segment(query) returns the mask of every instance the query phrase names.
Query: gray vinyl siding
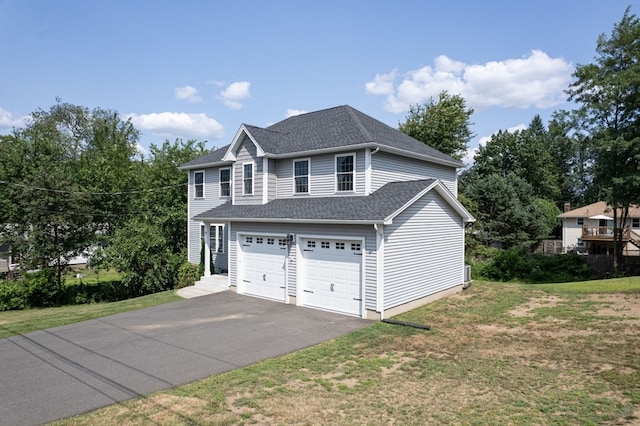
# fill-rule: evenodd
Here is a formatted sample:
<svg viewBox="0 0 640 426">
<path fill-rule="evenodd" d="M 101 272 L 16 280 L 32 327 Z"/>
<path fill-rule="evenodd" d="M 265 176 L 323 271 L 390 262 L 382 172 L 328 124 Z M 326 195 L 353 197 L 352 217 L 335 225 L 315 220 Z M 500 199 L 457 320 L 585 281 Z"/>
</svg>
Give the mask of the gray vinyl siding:
<svg viewBox="0 0 640 426">
<path fill-rule="evenodd" d="M 276 198 L 277 194 L 277 179 L 278 161 L 273 159 L 269 159 L 268 170 L 268 200 L 270 201 Z"/>
<path fill-rule="evenodd" d="M 393 224 L 385 226 L 384 297 L 384 308 L 387 309 L 463 284 L 464 253 L 463 225 L 460 216 L 433 190 L 417 201 L 394 219 Z"/>
<path fill-rule="evenodd" d="M 326 154 L 309 157 L 299 157 L 310 159 L 310 170 L 309 195 L 314 197 L 323 196 L 365 194 L 365 154 L 363 150 L 359 151 L 344 151 L 345 154 L 355 154 L 355 179 L 354 186 L 355 192 L 336 192 L 336 178 L 335 163 L 336 154 Z M 293 161 L 299 158 L 292 158 L 278 160 L 277 171 L 277 198 L 293 197 Z"/>
<path fill-rule="evenodd" d="M 376 238 L 375 231 L 372 226 L 354 225 L 325 225 L 246 223 L 231 223 L 231 238 L 229 246 L 229 275 L 231 285 L 237 285 L 237 234 L 256 233 L 283 235 L 291 234 L 302 235 L 324 235 L 334 237 L 340 236 L 365 238 L 365 281 L 364 286 L 365 308 L 375 310 L 376 306 Z M 297 285 L 296 280 L 297 265 L 295 241 L 289 250 L 288 271 L 287 279 L 289 296 L 296 296 Z"/>
<path fill-rule="evenodd" d="M 234 193 L 234 203 L 238 205 L 249 204 L 262 204 L 263 200 L 262 196 L 263 192 L 263 163 L 262 158 L 257 158 L 257 148 L 249 138 L 245 137 L 237 150 L 234 171 L 234 180 L 235 184 L 233 189 Z M 253 175 L 253 195 L 243 195 L 243 163 L 254 162 Z"/>
<path fill-rule="evenodd" d="M 196 215 L 227 202 L 231 198 L 227 197 L 220 198 L 219 172 L 219 168 L 210 168 L 206 169 L 189 171 L 189 175 L 188 194 L 189 198 L 188 211 L 188 260 L 193 263 L 199 263 L 200 259 L 200 222 L 190 219 Z M 195 198 L 194 171 L 204 171 L 204 198 Z"/>
<path fill-rule="evenodd" d="M 383 152 L 378 152 L 371 155 L 371 188 L 372 192 L 378 189 L 388 182 L 414 180 L 429 178 L 440 179 L 447 188 L 455 195 L 457 195 L 457 173 L 455 168 L 413 159 Z"/>
</svg>

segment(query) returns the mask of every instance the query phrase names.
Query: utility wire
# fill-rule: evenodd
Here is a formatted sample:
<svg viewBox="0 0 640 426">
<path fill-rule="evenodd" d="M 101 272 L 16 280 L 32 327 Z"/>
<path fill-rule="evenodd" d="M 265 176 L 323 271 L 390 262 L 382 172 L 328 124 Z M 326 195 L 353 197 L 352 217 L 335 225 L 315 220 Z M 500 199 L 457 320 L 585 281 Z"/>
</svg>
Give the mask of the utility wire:
<svg viewBox="0 0 640 426">
<path fill-rule="evenodd" d="M 14 183 L 0 180 L 0 184 L 4 184 L 19 187 L 36 190 L 57 193 L 69 194 L 78 195 L 119 195 L 136 194 L 159 191 L 174 188 L 189 185 L 186 183 L 178 184 L 155 188 L 139 190 L 130 191 L 112 192 L 102 192 L 80 191 L 75 191 L 59 190 L 39 187 L 22 184 L 18 183 Z"/>
</svg>

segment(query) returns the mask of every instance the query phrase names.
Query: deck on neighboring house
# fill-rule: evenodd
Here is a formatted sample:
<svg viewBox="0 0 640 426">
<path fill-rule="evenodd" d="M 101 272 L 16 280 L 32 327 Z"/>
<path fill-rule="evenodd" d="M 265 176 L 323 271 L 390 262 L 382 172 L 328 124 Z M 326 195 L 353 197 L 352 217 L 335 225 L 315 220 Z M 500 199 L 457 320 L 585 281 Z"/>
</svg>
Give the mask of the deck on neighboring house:
<svg viewBox="0 0 640 426">
<path fill-rule="evenodd" d="M 582 231 L 581 240 L 587 243 L 587 252 L 590 254 L 608 254 L 612 249 L 614 237 L 614 231 L 613 227 L 583 226 Z M 625 245 L 629 243 L 640 249 L 640 234 L 629 227 L 622 228 L 622 241 Z"/>
</svg>

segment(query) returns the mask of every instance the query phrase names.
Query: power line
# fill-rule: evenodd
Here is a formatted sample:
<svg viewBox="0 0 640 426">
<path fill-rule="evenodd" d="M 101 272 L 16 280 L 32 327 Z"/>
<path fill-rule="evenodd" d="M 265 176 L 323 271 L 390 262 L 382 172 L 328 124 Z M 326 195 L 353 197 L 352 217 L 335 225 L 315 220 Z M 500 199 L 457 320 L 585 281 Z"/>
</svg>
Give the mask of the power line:
<svg viewBox="0 0 640 426">
<path fill-rule="evenodd" d="M 0 183 L 3 184 L 35 190 L 66 194 L 79 195 L 119 195 L 136 194 L 159 191 L 184 186 L 189 184 L 185 183 L 147 189 L 130 191 L 110 192 L 102 192 L 80 191 L 73 191 L 52 189 L 39 187 L 17 183 L 9 182 L 1 180 L 0 179 Z"/>
</svg>

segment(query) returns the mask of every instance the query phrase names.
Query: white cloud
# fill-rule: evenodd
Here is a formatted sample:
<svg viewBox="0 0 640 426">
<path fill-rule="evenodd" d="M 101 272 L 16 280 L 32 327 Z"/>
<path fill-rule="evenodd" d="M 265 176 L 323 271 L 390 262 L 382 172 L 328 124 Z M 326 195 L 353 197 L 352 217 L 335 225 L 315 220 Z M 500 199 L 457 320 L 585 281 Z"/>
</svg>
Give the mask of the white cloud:
<svg viewBox="0 0 640 426">
<path fill-rule="evenodd" d="M 367 92 L 372 94 L 379 95 L 391 95 L 394 90 L 394 81 L 396 77 L 397 73 L 397 69 L 393 69 L 390 73 L 384 74 L 376 74 L 374 80 L 365 84 L 365 88 Z"/>
<path fill-rule="evenodd" d="M 309 111 L 297 109 L 293 109 L 289 108 L 291 109 L 287 109 L 285 116 L 287 118 L 307 113 Z"/>
<path fill-rule="evenodd" d="M 562 58 L 551 58 L 543 51 L 533 50 L 527 57 L 488 62 L 484 64 L 469 65 L 442 55 L 434 59 L 435 67 L 428 66 L 406 72 L 398 86 L 394 86 L 396 70 L 388 74 L 377 74 L 373 80 L 365 85 L 366 91 L 373 95 L 387 95 L 385 107 L 388 111 L 396 113 L 408 111 L 410 105 L 423 102 L 445 90 L 464 97 L 470 107 L 482 109 L 494 106 L 512 108 L 549 108 L 564 102 L 566 97 L 563 91 L 569 84 L 574 67 Z"/>
<path fill-rule="evenodd" d="M 143 130 L 147 130 L 155 134 L 168 138 L 211 138 L 216 139 L 222 137 L 224 131 L 223 127 L 219 122 L 203 113 L 187 114 L 189 113 L 161 112 L 162 113 L 139 114 L 129 114 L 128 116 L 137 128 Z"/>
<path fill-rule="evenodd" d="M 190 102 L 200 102 L 203 100 L 197 93 L 197 89 L 191 86 L 187 85 L 187 86 L 175 88 L 174 91 L 175 96 L 177 99 L 186 100 Z"/>
<path fill-rule="evenodd" d="M 241 82 L 236 82 L 232 83 L 224 90 L 220 92 L 220 97 L 224 104 L 228 107 L 232 109 L 241 109 L 243 105 L 242 104 L 242 100 L 250 97 L 250 82 L 243 81 Z"/>
<path fill-rule="evenodd" d="M 26 123 L 30 116 L 15 117 L 12 112 L 6 110 L 0 107 L 0 128 L 7 127 L 7 128 L 18 127 L 23 127 Z"/>
</svg>

